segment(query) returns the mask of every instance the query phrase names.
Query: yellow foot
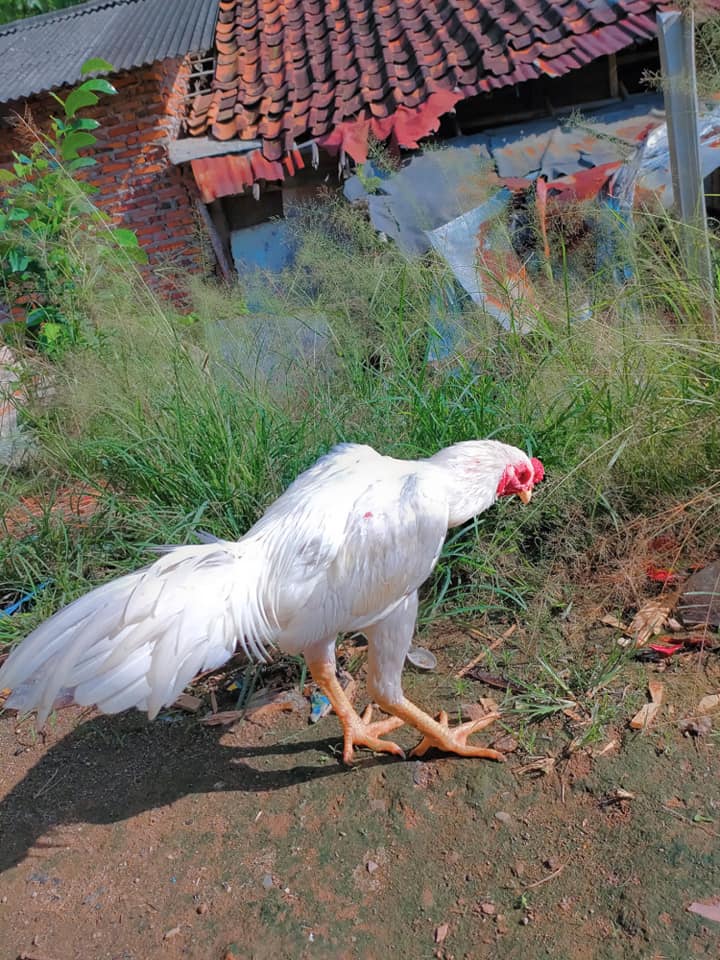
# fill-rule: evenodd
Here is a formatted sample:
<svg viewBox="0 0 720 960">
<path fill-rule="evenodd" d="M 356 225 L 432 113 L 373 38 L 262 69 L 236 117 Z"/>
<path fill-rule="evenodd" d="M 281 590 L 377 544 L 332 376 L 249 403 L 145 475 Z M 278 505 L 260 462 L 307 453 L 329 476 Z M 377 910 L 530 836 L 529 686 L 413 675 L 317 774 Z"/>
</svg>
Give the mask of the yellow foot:
<svg viewBox="0 0 720 960">
<path fill-rule="evenodd" d="M 466 757 L 479 757 L 504 762 L 505 758 L 503 754 L 495 750 L 467 744 L 467 738 L 472 734 L 487 727 L 499 717 L 499 713 L 491 713 L 481 719 L 464 723 L 450 729 L 448 715 L 445 711 L 441 711 L 438 718 L 438 725 L 441 729 L 432 733 L 426 733 L 422 740 L 410 753 L 410 757 L 423 756 L 429 749 L 434 748 Z"/>
<path fill-rule="evenodd" d="M 403 725 L 404 721 L 397 717 L 391 717 L 380 721 L 370 722 L 372 715 L 372 705 L 368 705 L 362 717 L 354 716 L 349 717 L 343 722 L 344 734 L 343 762 L 347 764 L 352 764 L 355 746 L 364 746 L 376 752 L 383 752 L 393 754 L 404 758 L 405 754 L 401 747 L 394 742 L 378 739 L 384 734 L 392 731 Z"/>
</svg>

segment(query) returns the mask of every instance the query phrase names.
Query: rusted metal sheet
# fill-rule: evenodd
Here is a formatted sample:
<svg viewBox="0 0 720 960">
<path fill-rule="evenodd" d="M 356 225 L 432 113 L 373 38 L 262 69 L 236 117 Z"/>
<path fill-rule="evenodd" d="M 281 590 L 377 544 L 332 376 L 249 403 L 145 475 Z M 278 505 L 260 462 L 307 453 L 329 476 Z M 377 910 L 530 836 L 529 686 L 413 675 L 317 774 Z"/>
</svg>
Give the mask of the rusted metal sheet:
<svg viewBox="0 0 720 960">
<path fill-rule="evenodd" d="M 240 194 L 260 180 L 271 181 L 283 180 L 286 175 L 291 176 L 298 170 L 303 169 L 304 164 L 300 151 L 296 149 L 286 155 L 282 162 L 268 161 L 264 158 L 260 150 L 252 150 L 245 154 L 229 154 L 224 156 L 195 159 L 191 161 L 191 168 L 203 202 L 208 203 L 221 197 Z"/>
<path fill-rule="evenodd" d="M 470 297 L 507 329 L 513 327 L 522 333 L 527 329 L 525 320 L 537 303 L 526 269 L 512 248 L 508 234 L 498 222 L 498 218 L 508 207 L 512 193 L 504 187 L 489 200 L 427 234 L 433 249 L 446 260 L 459 284 Z"/>
<path fill-rule="evenodd" d="M 531 279 L 510 240 L 509 197 L 516 192 L 521 206 L 534 202 L 540 230 L 538 249 L 548 264 L 552 257 L 547 225 L 550 217 L 562 217 L 564 203 L 598 199 L 596 224 L 598 270 L 610 264 L 619 283 L 628 278 L 629 265 L 619 263 L 613 254 L 618 236 L 603 228 L 602 207 L 614 210 L 612 221 L 618 230 L 631 217 L 633 204 L 653 202 L 669 206 L 673 199 L 666 130 L 656 97 L 645 96 L 615 109 L 584 117 L 582 130 L 550 126 L 546 121 L 526 125 L 523 129 L 487 131 L 477 138 L 456 138 L 440 150 L 410 158 L 400 170 L 381 179 L 372 195 L 365 194 L 358 176 L 345 182 L 347 199 L 366 201 L 373 226 L 395 240 L 407 255 L 421 254 L 430 247 L 446 260 L 459 286 L 505 327 L 519 327 L 518 318 L 530 316 L 536 303 Z M 720 167 L 720 102 L 703 113 L 698 128 L 703 176 Z M 492 197 L 481 204 L 468 186 L 475 175 Z M 507 221 L 498 230 L 497 217 Z M 513 177 L 497 176 L 510 170 Z"/>
</svg>

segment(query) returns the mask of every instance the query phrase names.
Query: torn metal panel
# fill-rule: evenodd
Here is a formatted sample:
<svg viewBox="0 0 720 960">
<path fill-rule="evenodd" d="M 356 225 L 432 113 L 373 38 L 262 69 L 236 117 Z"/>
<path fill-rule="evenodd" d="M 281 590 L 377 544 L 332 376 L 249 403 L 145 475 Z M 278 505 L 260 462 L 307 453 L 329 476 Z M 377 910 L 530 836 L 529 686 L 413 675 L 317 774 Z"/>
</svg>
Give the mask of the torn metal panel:
<svg viewBox="0 0 720 960">
<path fill-rule="evenodd" d="M 533 293 L 525 268 L 512 248 L 508 233 L 499 219 L 507 211 L 512 195 L 508 189 L 502 188 L 490 200 L 426 234 L 433 248 L 449 265 L 456 279 L 473 301 L 481 306 L 506 329 L 528 330 L 529 326 L 523 321 L 517 322 L 518 315 L 526 317 L 535 304 Z"/>
<path fill-rule="evenodd" d="M 664 123 L 651 133 L 639 151 L 639 162 L 637 169 L 636 188 L 638 199 L 643 199 L 650 193 L 655 194 L 665 208 L 672 208 L 674 201 L 667 128 Z M 700 145 L 700 162 L 703 179 L 720 167 L 720 105 L 716 105 L 711 109 L 698 117 L 698 134 Z M 629 174 L 635 171 L 632 167 Z"/>
<path fill-rule="evenodd" d="M 388 175 L 371 168 L 370 174 L 379 174 L 378 192 L 367 194 L 361 178 L 356 175 L 348 179 L 344 186 L 344 195 L 350 200 L 364 199 L 367 203 L 371 220 L 376 229 L 392 238 L 407 255 L 420 255 L 429 249 L 427 232 L 477 206 L 497 185 L 485 135 L 454 138 L 451 148 L 445 147 L 412 157 L 398 171 Z"/>
<path fill-rule="evenodd" d="M 366 193 L 361 178 L 354 176 L 345 183 L 344 193 L 349 200 L 365 199 L 373 226 L 393 239 L 407 255 L 420 255 L 428 248 L 427 232 L 477 207 L 494 190 L 504 183 L 511 188 L 527 188 L 535 178 L 544 178 L 555 185 L 562 178 L 577 177 L 577 190 L 588 196 L 595 195 L 613 171 L 610 165 L 623 163 L 635 154 L 638 140 L 663 119 L 657 111 L 663 100 L 655 95 L 644 95 L 610 108 L 591 111 L 579 121 L 564 126 L 552 118 L 490 130 L 477 136 L 452 138 L 440 148 L 411 158 L 395 174 L 381 174 L 377 193 Z M 599 167 L 607 171 L 605 176 L 588 172 Z"/>
<path fill-rule="evenodd" d="M 574 116 L 561 119 L 549 118 L 486 131 L 490 150 L 501 179 L 520 177 L 534 179 L 539 176 L 552 180 L 595 166 L 616 161 L 624 161 L 632 155 L 639 141 L 644 139 L 649 131 L 663 122 L 662 96 L 652 94 L 632 97 L 623 103 L 613 107 L 590 110 Z"/>
<path fill-rule="evenodd" d="M 283 161 L 267 161 L 259 150 L 252 150 L 246 153 L 198 158 L 191 161 L 191 168 L 203 202 L 209 203 L 222 197 L 243 194 L 246 188 L 254 187 L 258 181 L 283 181 L 286 176 L 294 176 L 297 170 L 305 168 L 299 148 L 295 149 L 284 156 Z"/>
</svg>

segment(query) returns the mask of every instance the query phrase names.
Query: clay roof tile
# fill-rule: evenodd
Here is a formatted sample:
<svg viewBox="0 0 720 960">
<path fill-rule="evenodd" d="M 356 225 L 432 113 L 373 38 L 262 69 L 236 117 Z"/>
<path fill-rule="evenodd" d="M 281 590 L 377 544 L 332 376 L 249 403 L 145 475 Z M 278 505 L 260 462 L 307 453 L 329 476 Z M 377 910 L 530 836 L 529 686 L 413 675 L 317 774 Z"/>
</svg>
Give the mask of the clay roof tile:
<svg viewBox="0 0 720 960">
<path fill-rule="evenodd" d="M 293 143 L 315 137 L 334 149 L 343 145 L 360 156 L 363 137 L 371 116 L 381 131 L 412 139 L 435 130 L 440 114 L 462 98 L 544 75 L 561 75 L 592 60 L 654 35 L 654 13 L 671 5 L 667 0 L 443 0 L 219 0 L 216 42 L 219 53 L 212 93 L 194 99 L 187 125 L 190 135 L 202 135 L 208 128 L 216 138 L 261 139 L 260 159 L 246 168 L 281 171 Z M 348 124 L 365 125 L 351 133 Z M 720 0 L 707 0 L 720 7 Z"/>
</svg>

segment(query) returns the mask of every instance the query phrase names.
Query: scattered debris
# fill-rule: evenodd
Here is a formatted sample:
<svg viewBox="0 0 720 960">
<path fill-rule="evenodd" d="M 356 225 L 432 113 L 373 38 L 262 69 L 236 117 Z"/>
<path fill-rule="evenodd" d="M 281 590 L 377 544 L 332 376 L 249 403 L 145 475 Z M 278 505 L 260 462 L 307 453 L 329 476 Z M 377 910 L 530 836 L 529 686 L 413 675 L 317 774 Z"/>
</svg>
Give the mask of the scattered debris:
<svg viewBox="0 0 720 960">
<path fill-rule="evenodd" d="M 257 699 L 253 697 L 246 708 L 238 710 L 219 711 L 205 716 L 200 722 L 209 726 L 220 726 L 229 725 L 243 719 L 255 721 L 266 715 L 284 712 L 289 712 L 305 709 L 307 705 L 306 700 L 294 690 L 259 691 Z"/>
<path fill-rule="evenodd" d="M 679 591 L 675 591 L 665 596 L 649 600 L 638 610 L 629 627 L 628 632 L 638 648 L 646 645 L 651 636 L 655 636 L 661 632 L 677 602 Z"/>
<path fill-rule="evenodd" d="M 681 574 L 669 569 L 657 568 L 652 564 L 648 564 L 646 568 L 646 573 L 649 579 L 655 582 L 667 584 L 677 584 L 681 578 Z"/>
<path fill-rule="evenodd" d="M 41 583 L 36 587 L 24 594 L 17 600 L 0 610 L 0 618 L 7 617 L 12 615 L 20 610 L 26 605 L 34 600 L 52 581 L 48 580 Z"/>
<path fill-rule="evenodd" d="M 720 707 L 720 694 L 711 694 L 703 697 L 699 702 L 697 706 L 697 712 L 700 714 L 705 714 L 712 712 Z"/>
<path fill-rule="evenodd" d="M 678 603 L 678 614 L 683 624 L 687 626 L 702 625 L 720 627 L 720 561 L 716 561 L 707 567 L 692 574 L 684 584 Z"/>
<path fill-rule="evenodd" d="M 203 707 L 203 702 L 201 698 L 186 693 L 182 693 L 173 704 L 173 707 L 185 710 L 192 713 L 196 713 Z"/>
<path fill-rule="evenodd" d="M 372 860 L 368 860 L 366 864 L 366 868 L 368 873 L 372 874 L 379 869 L 379 865 L 376 861 Z"/>
<path fill-rule="evenodd" d="M 462 702 L 460 705 L 460 713 L 462 721 L 477 721 L 485 718 L 490 714 L 499 714 L 499 708 L 497 702 L 491 698 L 480 698 L 479 702 L 475 703 Z"/>
<path fill-rule="evenodd" d="M 660 641 L 648 644 L 648 649 L 649 649 L 665 657 L 670 657 L 677 653 L 685 647 L 685 643 L 681 641 L 665 642 Z"/>
<path fill-rule="evenodd" d="M 504 754 L 514 753 L 518 749 L 519 745 L 518 741 L 511 735 L 507 734 L 494 741 L 489 745 L 491 749 L 494 749 Z"/>
<path fill-rule="evenodd" d="M 482 913 L 486 916 L 495 916 L 497 911 L 495 904 L 489 901 L 485 901 L 480 903 L 480 909 Z"/>
<path fill-rule="evenodd" d="M 449 931 L 449 923 L 443 923 L 436 927 L 434 934 L 434 940 L 436 944 L 440 944 L 444 942 L 448 935 Z"/>
<path fill-rule="evenodd" d="M 430 671 L 436 669 L 437 665 L 437 660 L 434 654 L 430 650 L 412 645 L 407 653 L 407 660 L 412 666 L 425 671 Z"/>
<path fill-rule="evenodd" d="M 311 696 L 310 701 L 311 710 L 309 718 L 309 723 L 316 723 L 321 719 L 329 714 L 332 709 L 332 705 L 328 697 L 320 691 L 314 691 Z"/>
<path fill-rule="evenodd" d="M 685 718 L 678 721 L 678 727 L 681 733 L 685 736 L 690 736 L 701 737 L 706 735 L 712 731 L 712 721 L 706 716 L 696 718 Z"/>
<path fill-rule="evenodd" d="M 165 933 L 163 937 L 164 940 L 169 940 L 175 937 L 181 933 L 181 926 L 176 926 Z"/>
<path fill-rule="evenodd" d="M 310 700 L 311 710 L 309 720 L 310 723 L 316 723 L 321 719 L 327 716 L 332 710 L 332 705 L 328 697 L 319 690 L 314 690 L 310 696 Z M 348 698 L 352 702 L 357 684 L 351 674 L 346 671 L 342 670 L 338 672 L 338 679 Z"/>
<path fill-rule="evenodd" d="M 229 725 L 242 719 L 244 715 L 244 711 L 240 710 L 233 710 L 231 711 L 219 711 L 202 718 L 200 722 L 208 726 L 220 726 Z"/>
<path fill-rule="evenodd" d="M 515 772 L 521 776 L 528 776 L 537 777 L 547 775 L 555 769 L 556 763 L 556 758 L 551 756 L 544 756 L 534 758 L 529 762 L 517 768 Z"/>
<path fill-rule="evenodd" d="M 601 806 L 606 806 L 626 801 L 630 801 L 636 799 L 636 794 L 621 788 L 618 788 L 604 796 L 599 802 Z"/>
<path fill-rule="evenodd" d="M 561 864 L 548 875 L 532 883 L 528 884 L 525 888 L 526 890 L 534 888 L 544 884 L 559 876 L 565 868 L 566 864 Z"/>
<path fill-rule="evenodd" d="M 457 679 L 461 678 L 480 663 L 488 654 L 496 649 L 517 630 L 517 624 L 513 623 L 500 637 L 494 638 L 486 635 L 474 628 L 467 628 L 467 632 L 472 636 L 478 639 L 486 641 L 490 641 L 488 646 L 458 671 L 455 675 Z"/>
<path fill-rule="evenodd" d="M 598 758 L 607 754 L 611 752 L 619 747 L 619 741 L 614 738 L 607 742 L 603 747 L 596 750 L 592 754 L 594 758 Z"/>
<path fill-rule="evenodd" d="M 628 628 L 622 622 L 612 615 L 608 614 L 603 616 L 600 620 L 602 624 L 616 628 L 624 633 L 628 633 Z"/>
<path fill-rule="evenodd" d="M 648 685 L 648 689 L 650 697 L 650 703 L 644 705 L 629 722 L 632 729 L 641 730 L 647 729 L 652 723 L 660 709 L 662 703 L 664 690 L 664 684 L 657 681 L 650 681 Z"/>
<path fill-rule="evenodd" d="M 687 908 L 688 912 L 692 912 L 709 920 L 720 923 L 720 898 L 716 897 L 706 901 L 697 901 L 690 904 Z"/>
<path fill-rule="evenodd" d="M 512 822 L 512 818 L 510 814 L 504 811 L 499 811 L 494 814 L 495 819 L 504 824 L 508 825 Z"/>
<path fill-rule="evenodd" d="M 465 675 L 470 679 L 480 682 L 497 689 L 506 690 L 512 693 L 517 694 L 525 692 L 523 688 L 502 677 L 474 667 L 467 671 Z"/>
<path fill-rule="evenodd" d="M 512 192 L 504 186 L 489 200 L 427 233 L 432 247 L 449 265 L 457 282 L 474 303 L 478 304 L 504 328 L 527 332 L 532 326 L 526 321 L 517 318 L 531 316 L 537 304 L 537 298 L 529 279 L 526 267 L 515 252 L 507 229 L 501 218 L 507 215 L 512 199 Z"/>
</svg>

